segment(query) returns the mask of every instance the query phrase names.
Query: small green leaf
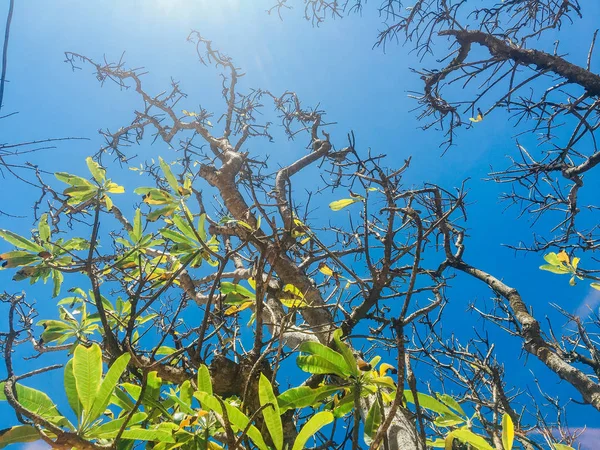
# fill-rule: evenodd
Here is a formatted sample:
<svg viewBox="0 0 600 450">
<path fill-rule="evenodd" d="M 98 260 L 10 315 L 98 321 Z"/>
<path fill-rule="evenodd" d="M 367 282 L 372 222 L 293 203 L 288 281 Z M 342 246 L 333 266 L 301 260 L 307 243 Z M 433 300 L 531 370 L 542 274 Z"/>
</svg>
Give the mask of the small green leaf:
<svg viewBox="0 0 600 450">
<path fill-rule="evenodd" d="M 105 180 L 106 170 L 103 168 L 95 161 L 90 157 L 86 157 L 86 163 L 88 168 L 94 179 L 101 185 Z"/>
<path fill-rule="evenodd" d="M 44 242 L 48 242 L 51 236 L 51 232 L 50 228 L 48 224 L 48 216 L 47 214 L 43 214 L 40 218 L 38 225 L 38 231 L 40 240 Z"/>
<path fill-rule="evenodd" d="M 212 395 L 213 393 L 212 384 L 209 370 L 206 365 L 202 364 L 198 369 L 197 380 L 197 387 L 199 391 L 205 392 Z"/>
<path fill-rule="evenodd" d="M 159 157 L 159 163 L 162 170 L 169 185 L 174 192 L 178 192 L 178 189 L 179 185 L 174 175 L 171 170 L 170 166 L 161 158 L 163 157 Z"/>
</svg>

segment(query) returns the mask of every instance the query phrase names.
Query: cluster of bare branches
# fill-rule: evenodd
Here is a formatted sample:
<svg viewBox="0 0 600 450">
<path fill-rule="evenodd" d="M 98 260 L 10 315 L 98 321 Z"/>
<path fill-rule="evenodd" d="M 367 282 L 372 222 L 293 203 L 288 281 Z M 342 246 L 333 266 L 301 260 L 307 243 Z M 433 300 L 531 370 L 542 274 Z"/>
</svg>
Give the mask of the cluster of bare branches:
<svg viewBox="0 0 600 450">
<path fill-rule="evenodd" d="M 498 422 L 507 413 L 517 425 L 516 438 L 525 449 L 542 449 L 542 441 L 554 442 L 556 428 L 567 443 L 573 443 L 561 403 L 548 393 L 534 394 L 505 385 L 503 364 L 495 356 L 495 345 L 483 330 L 475 329 L 476 337 L 466 342 L 458 335 L 447 336 L 444 313 L 450 296 L 449 279 L 466 274 L 488 285 L 494 296 L 492 308 L 473 305 L 471 310 L 516 338 L 525 353 L 538 359 L 556 377 L 570 384 L 590 407 L 600 411 L 600 363 L 597 339 L 598 317 L 587 323 L 563 310 L 569 329 L 559 332 L 553 326 L 543 327 L 519 291 L 464 259 L 467 244 L 465 188 L 452 191 L 435 185 L 407 186 L 402 182 L 411 159 L 398 168 L 387 168 L 383 156 L 362 150 L 352 132 L 340 147 L 330 140 L 323 111 L 303 105 L 295 93 L 274 94 L 266 90 L 240 90 L 241 69 L 197 32 L 187 38 L 195 46 L 200 63 L 216 65 L 222 72 L 223 112 L 216 113 L 203 109 L 183 110 L 187 97 L 177 81 L 158 95 L 145 89 L 145 69 L 128 69 L 124 60 L 98 62 L 82 54 L 65 54 L 73 68 L 92 66 L 100 83 L 110 82 L 138 93 L 140 102 L 130 123 L 102 133 L 106 142 L 94 158 L 109 168 L 111 158 L 122 164 L 132 164 L 131 148 L 146 138 L 164 141 L 178 151 L 172 166 L 183 189 L 189 179 L 188 225 L 200 247 L 186 259 L 177 255 L 177 242 L 161 239 L 176 228 L 172 220 L 161 229 L 153 224 L 149 202 L 139 204 L 153 243 L 131 261 L 132 247 L 125 239 L 135 226 L 123 208 L 109 208 L 96 196 L 76 205 L 39 170 L 35 173 L 43 194 L 35 207 L 47 209 L 53 233 L 88 233 L 85 256 L 72 251 L 70 264 L 51 267 L 65 273 L 80 273 L 92 289 L 83 301 L 98 314 L 106 362 L 129 352 L 133 376 L 143 383 L 150 370 L 176 385 L 192 379 L 201 364 L 209 364 L 216 394 L 239 397 L 251 412 L 260 410 L 256 383 L 261 372 L 274 381 L 282 365 L 303 342 L 331 343 L 333 331 L 340 327 L 358 352 L 393 350 L 399 385 L 417 391 L 415 371 L 431 368 L 439 384 L 479 411 L 481 429 L 499 450 L 502 446 Z M 459 127 L 482 120 L 504 108 L 550 146 L 537 157 L 521 146 L 509 169 L 492 173 L 492 179 L 516 186 L 506 197 L 536 216 L 555 210 L 564 215 L 553 236 L 530 247 L 537 250 L 561 244 L 579 250 L 596 250 L 597 228 L 581 229 L 575 219 L 583 207 L 577 200 L 584 176 L 600 161 L 595 145 L 600 78 L 590 70 L 593 45 L 586 66 L 576 66 L 558 53 L 528 49 L 529 42 L 582 14 L 577 1 L 537 0 L 507 0 L 494 6 L 467 10 L 466 1 L 420 0 L 409 10 L 390 0 L 380 6 L 390 26 L 380 35 L 380 43 L 403 36 L 425 57 L 438 39 L 448 39 L 453 47 L 441 70 L 420 71 L 425 87 L 416 97 L 429 125 L 444 128 L 450 146 Z M 382 441 L 387 449 L 425 449 L 425 438 L 440 432 L 424 408 L 407 408 L 399 394 L 387 408 L 372 448 Z M 19 296 L 6 296 L 11 310 L 9 331 L 0 336 L 11 384 L 32 373 L 17 376 L 11 368 L 14 346 L 30 345 L 36 353 L 64 351 L 70 346 L 45 343 L 32 331 L 34 309 Z M 272 123 L 263 114 L 272 107 L 287 138 L 305 140 L 306 155 L 278 168 L 251 150 L 255 139 L 273 140 Z M 254 313 L 251 325 L 227 303 L 222 282 L 253 281 L 256 295 L 247 307 Z M 363 6 L 361 1 L 343 3 L 307 0 L 305 14 L 317 22 Z M 138 169 L 159 188 L 169 190 L 169 182 L 154 160 L 146 159 Z M 347 205 L 328 224 L 316 217 L 315 208 L 325 198 Z M 355 418 L 349 418 L 347 437 L 336 443 L 334 434 L 318 436 L 323 448 L 343 448 L 358 433 Z M 105 299 L 127 299 L 131 309 L 124 324 L 106 303 Z M 22 421 L 47 426 L 9 394 L 8 399 Z M 469 99 L 453 99 L 452 84 L 481 85 Z M 77 436 L 56 430 L 61 446 L 88 448 Z M 300 176 L 320 181 L 308 192 L 301 194 L 293 185 Z M 553 135 L 564 122 L 574 130 L 567 142 L 559 142 Z M 220 244 L 212 245 L 193 222 L 205 216 L 208 234 Z M 286 421 L 286 441 L 294 440 L 298 416 Z M 541 398 L 554 412 L 552 421 L 537 401 Z M 120 227 L 115 232 L 105 228 L 103 217 Z M 305 385 L 317 386 L 324 377 L 312 376 Z M 93 338 L 83 333 L 77 338 L 88 344 Z M 167 354 L 159 351 L 165 345 L 175 349 Z M 359 413 L 367 416 L 369 400 Z M 31 275 L 23 268 L 18 277 Z M 284 0 L 274 10 L 287 7 Z M 212 265 L 198 263 L 198 256 Z"/>
</svg>

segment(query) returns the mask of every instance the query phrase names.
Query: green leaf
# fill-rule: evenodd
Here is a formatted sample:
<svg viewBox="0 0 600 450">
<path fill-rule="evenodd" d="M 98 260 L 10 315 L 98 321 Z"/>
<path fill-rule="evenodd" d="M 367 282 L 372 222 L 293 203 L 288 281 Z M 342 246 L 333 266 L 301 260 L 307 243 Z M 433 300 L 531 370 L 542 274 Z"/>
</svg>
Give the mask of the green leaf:
<svg viewBox="0 0 600 450">
<path fill-rule="evenodd" d="M 266 426 L 269 432 L 276 450 L 282 450 L 283 446 L 283 430 L 278 403 L 271 384 L 269 380 L 261 372 L 259 382 L 259 398 L 261 406 L 270 405 L 265 407 L 262 411 Z"/>
<path fill-rule="evenodd" d="M 30 251 L 36 253 L 36 254 L 45 250 L 44 248 L 10 231 L 6 230 L 0 229 L 0 235 L 4 240 L 18 248 Z"/>
<path fill-rule="evenodd" d="M 303 450 L 308 440 L 318 432 L 323 426 L 327 425 L 333 421 L 334 417 L 332 413 L 328 411 L 322 411 L 317 413 L 307 421 L 298 434 L 294 443 L 292 450 Z"/>
<path fill-rule="evenodd" d="M 141 239 L 142 235 L 142 219 L 141 210 L 137 207 L 134 217 L 133 229 L 132 230 L 129 234 L 130 237 L 133 242 L 137 242 Z"/>
<path fill-rule="evenodd" d="M 179 389 L 179 396 L 182 402 L 189 407 L 191 404 L 194 390 L 192 388 L 190 380 L 185 380 L 182 384 Z"/>
<path fill-rule="evenodd" d="M 381 423 L 381 413 L 379 403 L 376 399 L 368 412 L 365 422 L 364 427 L 364 437 L 366 445 L 370 445 Z"/>
<path fill-rule="evenodd" d="M 419 403 L 420 407 L 428 409 L 439 414 L 450 416 L 455 416 L 455 414 L 445 405 L 436 399 L 426 394 L 422 393 L 417 393 Z M 405 390 L 404 395 L 407 401 L 414 404 L 415 403 L 412 391 L 410 390 Z"/>
<path fill-rule="evenodd" d="M 332 374 L 337 375 L 343 378 L 347 378 L 349 374 L 345 372 L 337 365 L 320 356 L 312 355 L 300 355 L 297 359 L 297 364 L 300 369 L 306 372 L 314 374 Z"/>
<path fill-rule="evenodd" d="M 466 420 L 454 414 L 450 415 L 443 414 L 438 416 L 434 420 L 434 424 L 438 427 L 452 427 L 464 423 Z"/>
<path fill-rule="evenodd" d="M 341 376 L 346 377 L 355 372 L 348 365 L 343 355 L 328 347 L 318 342 L 309 342 L 302 343 L 299 349 L 300 351 L 314 355 L 322 358 L 334 365 L 337 369 L 339 373 L 344 374 Z"/>
<path fill-rule="evenodd" d="M 107 408 L 113 393 L 121 376 L 125 370 L 130 360 L 130 354 L 124 354 L 117 358 L 109 369 L 107 373 L 99 387 L 96 395 L 88 415 L 87 416 L 87 422 L 90 423 L 97 419 Z"/>
<path fill-rule="evenodd" d="M 63 282 L 64 278 L 63 274 L 59 270 L 54 269 L 52 272 L 53 288 L 52 295 L 53 299 L 59 295 L 61 286 Z"/>
<path fill-rule="evenodd" d="M 474 449 L 479 450 L 494 450 L 494 448 L 487 443 L 483 437 L 474 433 L 467 429 L 461 429 L 453 431 L 448 435 L 447 440 L 457 439 L 464 443 L 471 445 Z"/>
<path fill-rule="evenodd" d="M 557 274 L 566 274 L 571 273 L 566 267 L 562 266 L 547 265 L 543 265 L 539 267 L 539 269 L 551 272 Z"/>
<path fill-rule="evenodd" d="M 71 238 L 62 245 L 62 247 L 66 250 L 85 250 L 89 248 L 89 241 L 83 238 Z"/>
<path fill-rule="evenodd" d="M 338 328 L 334 331 L 333 335 L 334 341 L 338 350 L 342 355 L 350 371 L 353 376 L 358 377 L 360 374 L 357 363 L 357 361 L 350 347 L 341 341 L 342 330 Z"/>
<path fill-rule="evenodd" d="M 89 414 L 97 394 L 101 382 L 102 370 L 102 355 L 100 347 L 96 344 L 94 344 L 88 348 L 82 345 L 77 346 L 74 352 L 73 363 L 73 373 L 75 378 L 77 393 L 84 410 L 84 420 Z"/>
<path fill-rule="evenodd" d="M 51 232 L 50 228 L 48 224 L 48 216 L 47 214 L 43 214 L 40 218 L 38 225 L 38 231 L 40 239 L 44 242 L 48 242 L 51 236 Z"/>
<path fill-rule="evenodd" d="M 127 416 L 122 418 L 118 418 L 94 428 L 87 433 L 86 434 L 87 437 L 108 439 L 113 438 L 117 436 L 118 432 L 127 419 Z M 134 425 L 139 423 L 146 419 L 147 414 L 143 412 L 139 412 L 132 415 L 131 419 L 127 422 L 128 426 Z"/>
<path fill-rule="evenodd" d="M 315 405 L 318 402 L 328 397 L 341 389 L 339 386 L 324 386 L 314 389 L 307 386 L 302 386 L 295 388 L 291 388 L 278 396 L 279 407 L 282 414 L 289 409 L 300 409 L 306 407 Z"/>
<path fill-rule="evenodd" d="M 169 185 L 173 191 L 178 192 L 178 189 L 179 185 L 174 175 L 171 170 L 170 166 L 159 156 L 159 163 L 162 170 Z"/>
<path fill-rule="evenodd" d="M 197 381 L 197 387 L 199 391 L 205 392 L 212 395 L 213 393 L 212 384 L 210 375 L 208 367 L 203 364 L 198 368 Z"/>
<path fill-rule="evenodd" d="M 86 157 L 86 163 L 88 168 L 94 179 L 101 185 L 105 180 L 106 170 L 90 157 Z"/>
<path fill-rule="evenodd" d="M 329 205 L 330 209 L 334 211 L 338 211 L 347 207 L 353 204 L 362 200 L 362 198 L 347 198 L 331 202 Z"/>
<path fill-rule="evenodd" d="M 33 442 L 39 440 L 40 436 L 36 429 L 32 426 L 26 425 L 22 425 L 0 430 L 0 448 L 3 448 L 9 445 L 18 443 Z"/>
<path fill-rule="evenodd" d="M 555 443 L 553 444 L 554 450 L 576 450 L 572 447 L 564 444 Z"/>
<path fill-rule="evenodd" d="M 201 213 L 198 219 L 198 234 L 202 240 L 202 241 L 206 241 L 208 236 L 205 229 L 206 215 L 205 213 Z"/>
<path fill-rule="evenodd" d="M 122 439 L 126 439 L 146 441 L 150 441 L 171 443 L 175 443 L 176 441 L 171 431 L 169 430 L 152 429 L 136 428 L 132 428 L 124 431 L 122 435 Z"/>
<path fill-rule="evenodd" d="M 58 172 L 54 174 L 58 180 L 63 182 L 72 186 L 85 186 L 89 188 L 95 189 L 95 186 L 87 180 L 87 179 L 63 172 Z"/>
<path fill-rule="evenodd" d="M 600 290 L 600 283 L 594 282 L 590 284 L 591 287 L 597 290 Z"/>
<path fill-rule="evenodd" d="M 15 388 L 19 402 L 27 409 L 41 416 L 46 418 L 54 424 L 67 424 L 72 428 L 67 419 L 62 416 L 56 407 L 54 402 L 44 392 L 16 383 Z M 0 383 L 0 401 L 6 400 L 4 390 L 5 382 Z"/>
<path fill-rule="evenodd" d="M 67 397 L 68 402 L 71 407 L 77 418 L 78 424 L 81 421 L 83 408 L 79 400 L 76 387 L 76 383 L 73 371 L 73 359 L 70 359 L 65 366 L 64 375 L 64 384 L 65 390 Z"/>
<path fill-rule="evenodd" d="M 249 418 L 237 408 L 227 403 L 225 403 L 227 414 L 231 424 L 240 431 L 245 430 L 250 422 Z M 199 391 L 193 394 L 201 403 L 203 409 L 215 411 L 217 413 L 222 415 L 223 411 L 220 403 L 214 396 L 204 392 Z M 254 425 L 250 425 L 247 431 L 247 435 L 260 450 L 268 450 L 268 447 L 262 437 L 260 432 Z"/>
<path fill-rule="evenodd" d="M 559 266 L 563 265 L 557 254 L 553 252 L 551 252 L 543 256 L 544 260 L 549 264 L 555 266 Z"/>
<path fill-rule="evenodd" d="M 512 450 L 514 439 L 514 426 L 513 422 L 511 418 L 508 414 L 504 413 L 502 420 L 502 441 L 504 450 Z"/>
<path fill-rule="evenodd" d="M 225 295 L 233 293 L 238 294 L 245 298 L 251 299 L 255 299 L 256 297 L 255 293 L 252 292 L 243 286 L 241 285 L 228 282 L 220 282 L 220 289 L 221 293 Z"/>
<path fill-rule="evenodd" d="M 444 394 L 438 394 L 437 396 L 441 402 L 442 402 L 464 417 L 468 417 L 467 416 L 465 412 L 462 408 L 460 404 L 452 397 L 450 395 Z"/>
</svg>

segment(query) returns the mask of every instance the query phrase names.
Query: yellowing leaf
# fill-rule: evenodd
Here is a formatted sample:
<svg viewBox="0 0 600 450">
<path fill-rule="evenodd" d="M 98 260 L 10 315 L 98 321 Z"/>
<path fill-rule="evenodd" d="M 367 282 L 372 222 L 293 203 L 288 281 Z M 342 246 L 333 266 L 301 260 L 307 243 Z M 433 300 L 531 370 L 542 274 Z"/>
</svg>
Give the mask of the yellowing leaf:
<svg viewBox="0 0 600 450">
<path fill-rule="evenodd" d="M 353 204 L 362 200 L 361 198 L 345 198 L 347 199 L 343 199 L 331 202 L 329 205 L 330 209 L 334 211 L 338 211 L 347 207 Z"/>
<path fill-rule="evenodd" d="M 474 123 L 481 122 L 483 119 L 483 115 L 480 113 L 479 113 L 476 118 L 469 118 L 470 121 Z"/>
<path fill-rule="evenodd" d="M 198 115 L 197 113 L 188 111 L 186 110 L 182 110 L 182 113 L 187 116 L 190 117 L 197 117 Z"/>
<path fill-rule="evenodd" d="M 108 211 L 112 210 L 113 204 L 113 203 L 109 196 L 104 196 L 103 200 L 104 200 L 106 207 L 106 208 Z"/>
<path fill-rule="evenodd" d="M 309 306 L 307 302 L 305 300 L 299 299 L 280 299 L 281 303 L 288 308 L 304 308 Z"/>
<path fill-rule="evenodd" d="M 107 190 L 109 193 L 118 194 L 124 193 L 125 191 L 124 187 L 112 182 L 109 182 L 106 187 L 107 187 Z"/>
<path fill-rule="evenodd" d="M 333 270 L 325 263 L 323 262 L 319 264 L 319 271 L 326 276 L 330 276 L 330 277 L 334 275 L 334 274 Z"/>
<path fill-rule="evenodd" d="M 512 450 L 513 446 L 514 436 L 514 425 L 512 420 L 510 416 L 505 413 L 502 419 L 502 441 L 504 450 Z"/>
<path fill-rule="evenodd" d="M 570 259 L 568 254 L 563 250 L 561 250 L 557 255 L 557 259 L 561 262 L 562 262 L 568 265 L 569 263 L 570 265 Z"/>
<path fill-rule="evenodd" d="M 227 316 L 233 315 L 238 313 L 248 308 L 254 304 L 253 300 L 248 302 L 245 302 L 238 305 L 234 305 L 225 310 L 224 314 Z"/>
<path fill-rule="evenodd" d="M 393 374 L 394 373 L 397 373 L 397 369 L 392 365 L 387 363 L 382 363 L 379 368 L 379 373 L 380 377 L 384 377 L 386 375 L 388 370 L 391 370 Z"/>
<path fill-rule="evenodd" d="M 311 240 L 311 237 L 309 236 L 305 238 L 300 241 L 299 240 L 300 245 L 304 245 L 305 244 Z"/>
</svg>

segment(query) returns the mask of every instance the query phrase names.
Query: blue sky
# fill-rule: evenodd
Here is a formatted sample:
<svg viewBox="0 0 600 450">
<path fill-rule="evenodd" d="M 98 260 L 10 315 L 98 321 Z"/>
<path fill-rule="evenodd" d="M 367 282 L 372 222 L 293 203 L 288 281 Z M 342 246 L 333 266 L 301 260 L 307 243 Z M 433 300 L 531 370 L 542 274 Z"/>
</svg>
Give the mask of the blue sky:
<svg viewBox="0 0 600 450">
<path fill-rule="evenodd" d="M 516 220 L 517 210 L 505 210 L 497 199 L 504 187 L 481 181 L 491 166 L 504 167 L 506 154 L 514 151 L 513 127 L 501 111 L 459 136 L 458 145 L 441 157 L 442 135 L 434 130 L 421 131 L 414 112 L 415 102 L 407 97 L 407 92 L 420 89 L 422 81 L 407 68 L 423 66 L 407 46 L 388 44 L 386 52 L 372 47 L 381 24 L 374 5 L 365 8 L 362 17 L 356 15 L 325 23 L 316 29 L 303 19 L 299 10 L 284 13 L 284 22 L 266 12 L 274 0 L 159 0 L 53 1 L 17 0 L 11 37 L 8 74 L 3 113 L 18 111 L 17 115 L 1 120 L 2 142 L 17 142 L 54 137 L 86 137 L 90 140 L 60 143 L 57 148 L 34 155 L 31 159 L 49 171 L 61 170 L 84 173 L 84 157 L 95 152 L 102 142 L 96 131 L 101 128 L 117 128 L 131 120 L 133 110 L 139 103 L 134 95 L 107 84 L 102 89 L 88 67 L 74 73 L 64 61 L 64 51 L 73 51 L 97 59 L 117 60 L 124 51 L 129 67 L 143 66 L 150 72 L 145 79 L 149 90 L 159 92 L 167 87 L 172 75 L 190 96 L 181 106 L 192 110 L 200 104 L 207 109 L 218 111 L 222 107 L 218 72 L 197 62 L 193 45 L 184 42 L 191 29 L 197 29 L 245 71 L 241 89 L 262 88 L 278 93 L 293 89 L 307 106 L 318 104 L 337 125 L 331 128 L 333 142 L 343 147 L 347 131 L 354 130 L 360 148 L 387 154 L 389 166 L 400 166 L 407 156 L 414 157 L 406 179 L 407 185 L 433 182 L 452 189 L 469 176 L 469 231 L 467 261 L 497 275 L 520 290 L 539 318 L 558 316 L 547 304 L 554 302 L 575 313 L 584 301 L 598 307 L 600 293 L 590 292 L 585 283 L 571 289 L 564 278 L 538 271 L 542 255 L 516 255 L 501 245 L 531 238 L 530 224 L 524 219 Z M 500 359 L 506 361 L 510 382 L 533 387 L 530 369 L 536 370 L 546 390 L 567 400 L 574 392 L 530 359 L 520 358 L 520 344 L 489 327 L 492 336 L 502 337 L 497 346 Z M 21 219 L 0 218 L 0 227 L 25 230 L 31 227 L 31 204 L 37 192 L 17 186 L 9 177 L 3 181 L 2 210 L 28 217 Z M 464 326 L 464 310 L 470 300 L 486 301 L 491 293 L 479 283 L 461 278 L 452 282 L 451 309 L 457 329 Z M 577 24 L 577 32 L 561 41 L 561 47 L 574 62 L 583 62 L 600 5 L 585 5 L 588 19 Z M 291 143 L 280 139 L 274 144 L 260 142 L 255 150 L 269 153 L 277 163 L 284 164 L 305 153 L 301 142 Z M 570 418 L 570 425 L 600 427 L 600 422 L 587 407 L 573 406 Z M 147 140 L 130 152 L 142 155 L 169 154 L 166 144 Z M 41 311 L 55 311 L 47 288 L 35 288 L 32 292 L 37 298 Z M 49 375 L 42 383 L 61 386 L 62 374 Z M 9 425 L 4 406 L 0 406 L 0 427 Z M 120 177 L 132 177 L 131 172 L 121 171 Z M 0 17 L 5 17 L 5 3 L 0 8 Z M 0 274 L 0 280 L 9 280 L 8 274 Z M 435 67 L 431 59 L 424 64 Z"/>
</svg>

